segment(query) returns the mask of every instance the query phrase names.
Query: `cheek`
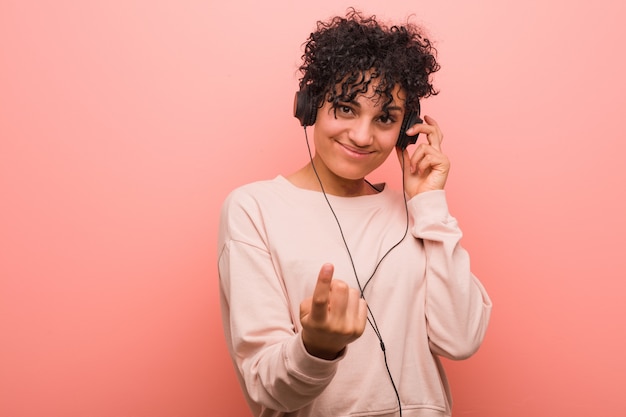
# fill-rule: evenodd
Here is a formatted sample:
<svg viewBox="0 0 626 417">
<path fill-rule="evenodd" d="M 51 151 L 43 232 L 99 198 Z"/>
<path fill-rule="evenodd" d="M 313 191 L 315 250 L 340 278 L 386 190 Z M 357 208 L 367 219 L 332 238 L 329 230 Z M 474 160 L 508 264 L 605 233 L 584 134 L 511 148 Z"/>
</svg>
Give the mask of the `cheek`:
<svg viewBox="0 0 626 417">
<path fill-rule="evenodd" d="M 399 130 L 398 128 L 398 132 L 392 131 L 394 132 L 385 133 L 384 135 L 380 136 L 379 142 L 381 145 L 381 147 L 385 149 L 385 151 L 391 152 L 395 147 L 397 143 L 399 135 Z"/>
<path fill-rule="evenodd" d="M 318 119 L 315 125 L 315 132 L 320 136 L 334 136 L 345 130 L 346 127 L 342 120 L 334 118 L 332 115 L 325 115 L 321 117 L 318 116 Z"/>
<path fill-rule="evenodd" d="M 381 160 L 384 161 L 391 155 L 395 148 L 395 142 L 393 145 L 387 148 L 382 152 L 382 156 Z"/>
<path fill-rule="evenodd" d="M 327 147 L 335 140 L 339 140 L 345 133 L 345 127 L 338 123 L 330 121 L 325 121 L 320 123 L 316 123 L 314 126 L 313 138 L 314 138 L 315 147 L 319 149 Z"/>
</svg>

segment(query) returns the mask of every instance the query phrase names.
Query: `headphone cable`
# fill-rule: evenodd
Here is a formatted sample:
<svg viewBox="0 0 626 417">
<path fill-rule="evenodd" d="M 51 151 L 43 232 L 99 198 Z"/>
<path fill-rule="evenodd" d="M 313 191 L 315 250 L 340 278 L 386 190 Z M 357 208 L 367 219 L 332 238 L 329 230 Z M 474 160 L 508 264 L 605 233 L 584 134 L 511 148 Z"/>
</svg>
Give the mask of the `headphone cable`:
<svg viewBox="0 0 626 417">
<path fill-rule="evenodd" d="M 322 193 L 333 216 L 338 226 L 340 234 L 349 258 L 356 280 L 360 293 L 360 297 L 365 300 L 368 312 L 367 320 L 379 340 L 381 349 L 383 353 L 384 363 L 397 399 L 399 410 L 399 416 L 402 417 L 402 407 L 399 392 L 390 370 L 387 358 L 386 348 L 379 329 L 371 309 L 365 298 L 364 292 L 376 273 L 380 265 L 390 252 L 394 249 L 404 240 L 408 233 L 409 221 L 409 217 L 407 199 L 404 190 L 405 181 L 404 174 L 404 158 L 401 158 L 402 178 L 402 186 L 406 220 L 406 226 L 402 238 L 390 248 L 378 261 L 372 273 L 363 286 L 361 285 L 352 255 L 339 220 L 331 204 L 323 186 L 321 179 L 314 164 L 306 127 L 304 125 L 304 131 L 307 148 L 312 168 L 320 186 Z M 378 189 L 372 185 L 367 180 L 365 181 L 378 191 Z"/>
</svg>

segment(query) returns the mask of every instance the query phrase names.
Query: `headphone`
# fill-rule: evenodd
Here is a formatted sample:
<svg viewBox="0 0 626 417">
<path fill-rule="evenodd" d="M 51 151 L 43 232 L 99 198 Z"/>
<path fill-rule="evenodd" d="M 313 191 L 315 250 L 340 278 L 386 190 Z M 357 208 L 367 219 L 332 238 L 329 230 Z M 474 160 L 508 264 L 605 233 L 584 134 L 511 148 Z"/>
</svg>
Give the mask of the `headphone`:
<svg viewBox="0 0 626 417">
<path fill-rule="evenodd" d="M 318 107 L 314 102 L 309 89 L 305 87 L 295 93 L 294 104 L 294 115 L 300 122 L 303 127 L 311 126 L 315 123 Z M 402 123 L 396 146 L 403 150 L 410 144 L 415 144 L 417 140 L 418 134 L 410 136 L 405 133 L 413 124 L 423 123 L 423 120 L 419 117 L 420 109 L 419 101 L 418 100 L 417 111 L 410 111 L 405 114 Z"/>
</svg>

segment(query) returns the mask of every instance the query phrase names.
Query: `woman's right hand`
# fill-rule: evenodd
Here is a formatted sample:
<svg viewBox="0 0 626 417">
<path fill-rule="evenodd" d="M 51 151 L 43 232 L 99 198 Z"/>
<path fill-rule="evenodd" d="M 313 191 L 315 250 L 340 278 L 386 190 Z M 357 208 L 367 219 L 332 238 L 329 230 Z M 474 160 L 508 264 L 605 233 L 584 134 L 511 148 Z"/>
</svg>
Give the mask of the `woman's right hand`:
<svg viewBox="0 0 626 417">
<path fill-rule="evenodd" d="M 333 264 L 324 264 L 319 273 L 313 296 L 306 299 L 300 304 L 300 319 L 302 326 L 302 339 L 307 352 L 313 356 L 329 360 L 336 359 L 347 345 L 360 337 L 364 332 L 367 320 L 367 306 L 365 300 L 361 298 L 359 291 L 350 287 L 344 282 L 333 278 L 334 268 Z"/>
</svg>

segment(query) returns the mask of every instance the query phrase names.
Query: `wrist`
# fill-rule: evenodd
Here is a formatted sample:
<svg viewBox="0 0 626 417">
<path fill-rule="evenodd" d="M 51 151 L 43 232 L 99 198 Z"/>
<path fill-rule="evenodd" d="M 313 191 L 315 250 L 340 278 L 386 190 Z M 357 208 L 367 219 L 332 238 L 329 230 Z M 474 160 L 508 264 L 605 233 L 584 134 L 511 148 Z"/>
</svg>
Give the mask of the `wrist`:
<svg viewBox="0 0 626 417">
<path fill-rule="evenodd" d="M 330 348 L 319 346 L 307 340 L 303 332 L 302 337 L 303 344 L 305 349 L 308 354 L 317 358 L 328 360 L 334 360 L 338 358 L 345 351 L 345 347 L 338 349 Z"/>
</svg>

